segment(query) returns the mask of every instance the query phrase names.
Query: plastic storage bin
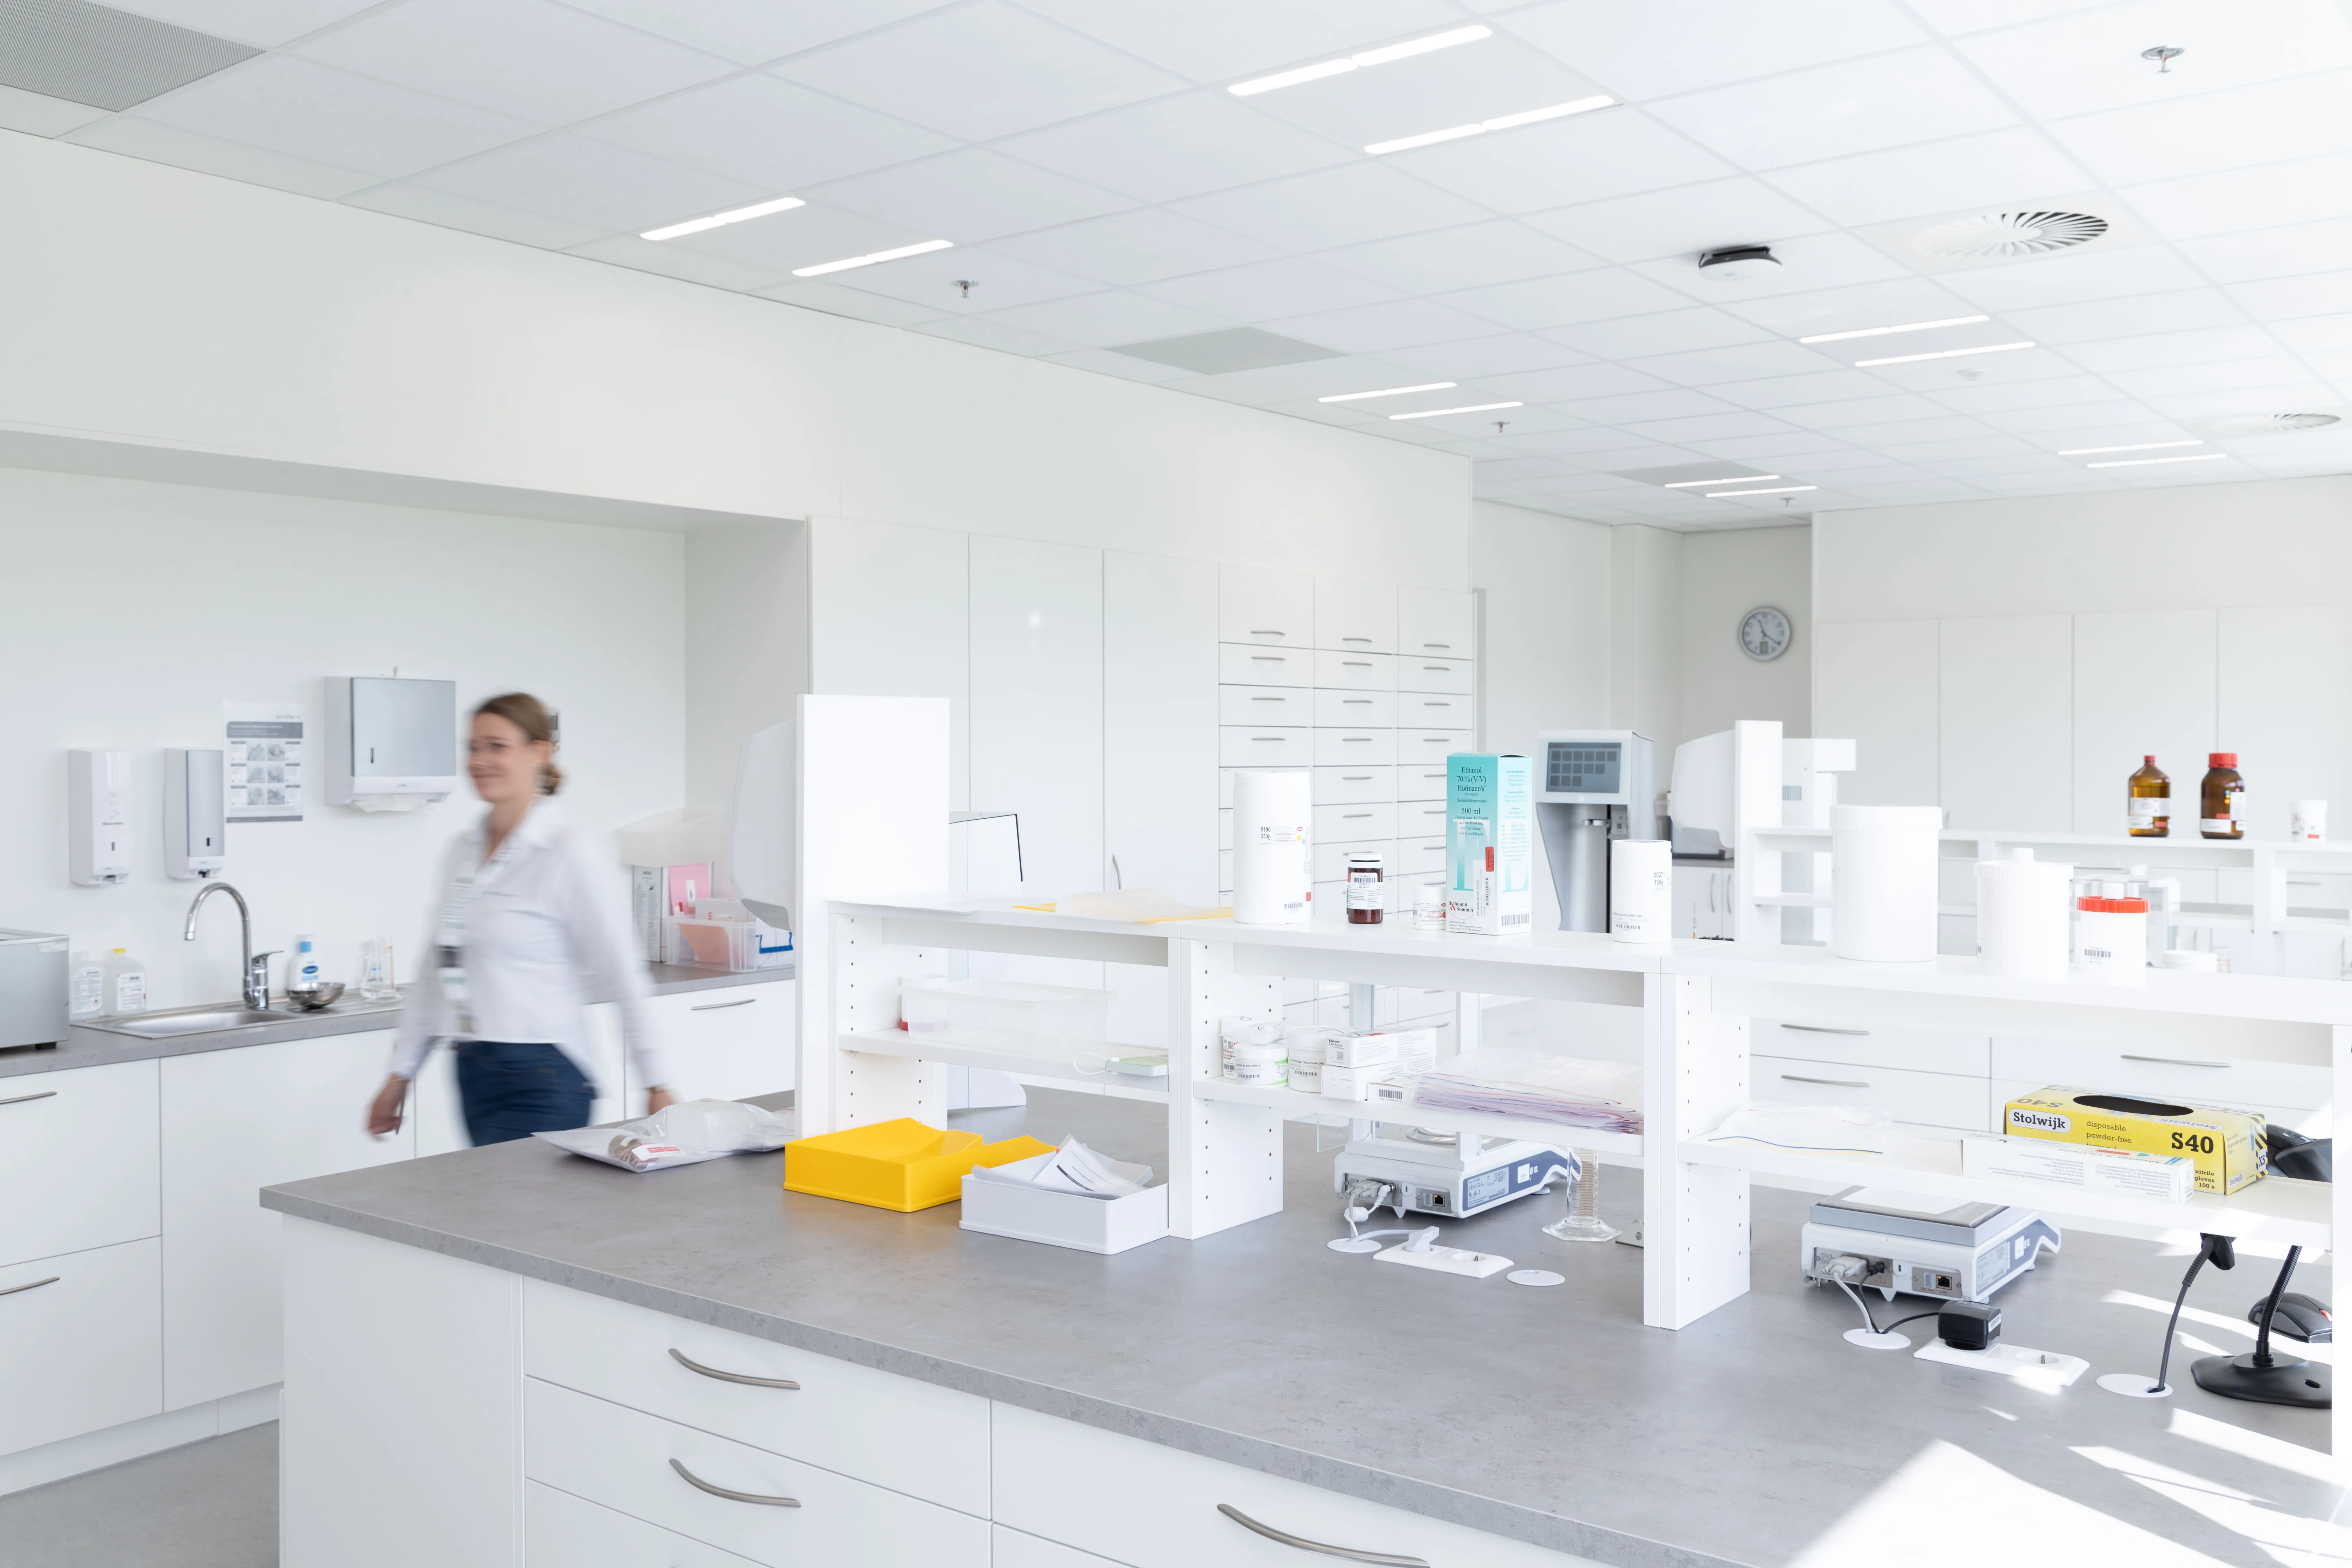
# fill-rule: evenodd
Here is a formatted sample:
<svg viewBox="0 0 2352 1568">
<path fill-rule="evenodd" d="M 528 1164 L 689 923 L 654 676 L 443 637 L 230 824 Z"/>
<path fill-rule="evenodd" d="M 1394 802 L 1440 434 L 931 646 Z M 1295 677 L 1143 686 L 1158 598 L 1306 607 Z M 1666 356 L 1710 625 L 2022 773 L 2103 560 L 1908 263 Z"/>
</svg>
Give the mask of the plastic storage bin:
<svg viewBox="0 0 2352 1568">
<path fill-rule="evenodd" d="M 961 1178 L 962 1207 L 959 1223 L 963 1229 L 1104 1254 L 1118 1253 L 1168 1235 L 1168 1189 L 1163 1184 L 1123 1197 L 1106 1198 L 975 1179 L 967 1174 Z M 1055 1152 L 1050 1149 L 1030 1159 L 1041 1163 Z M 990 1161 L 991 1166 L 1015 1163 Z"/>
<path fill-rule="evenodd" d="M 786 1142 L 784 1189 L 908 1213 L 958 1200 L 960 1179 L 975 1164 L 997 1165 L 1054 1152 L 1053 1147 L 1024 1135 L 986 1146 L 977 1133 L 935 1129 L 912 1119 L 903 1118 Z"/>
<path fill-rule="evenodd" d="M 902 1027 L 910 1034 L 1013 1034 L 1099 1041 L 1106 1037 L 1112 992 L 1024 982 L 984 979 L 952 982 L 911 979 L 901 991 Z"/>
<path fill-rule="evenodd" d="M 793 956 L 789 935 L 755 921 L 678 918 L 666 921 L 665 962 L 742 972 L 781 967 L 791 963 Z"/>
</svg>

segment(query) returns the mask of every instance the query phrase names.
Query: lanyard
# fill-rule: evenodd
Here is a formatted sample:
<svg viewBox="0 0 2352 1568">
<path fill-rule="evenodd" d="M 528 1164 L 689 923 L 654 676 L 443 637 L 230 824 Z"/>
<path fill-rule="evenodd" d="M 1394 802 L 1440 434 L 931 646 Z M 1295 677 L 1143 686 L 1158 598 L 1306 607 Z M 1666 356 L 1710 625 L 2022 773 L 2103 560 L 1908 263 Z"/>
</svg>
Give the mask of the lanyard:
<svg viewBox="0 0 2352 1568">
<path fill-rule="evenodd" d="M 441 916 L 437 942 L 437 976 L 444 997 L 456 1008 L 456 1037 L 470 1037 L 477 1029 L 469 1000 L 464 951 L 470 911 L 482 886 L 510 858 L 519 838 L 520 822 L 485 863 L 461 869 L 454 879 Z"/>
</svg>

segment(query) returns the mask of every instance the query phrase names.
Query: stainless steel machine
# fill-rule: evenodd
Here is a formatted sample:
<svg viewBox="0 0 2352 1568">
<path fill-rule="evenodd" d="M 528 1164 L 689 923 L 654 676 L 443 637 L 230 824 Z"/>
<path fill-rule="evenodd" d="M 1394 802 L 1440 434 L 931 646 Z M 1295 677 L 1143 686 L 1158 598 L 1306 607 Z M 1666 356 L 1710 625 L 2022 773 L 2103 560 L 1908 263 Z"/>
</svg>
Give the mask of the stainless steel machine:
<svg viewBox="0 0 2352 1568">
<path fill-rule="evenodd" d="M 1558 898 L 1561 930 L 1606 932 L 1609 921 L 1610 841 L 1620 838 L 1648 840 L 1656 836 L 1653 742 L 1631 731 L 1543 731 L 1537 805 L 1538 822 Z"/>
</svg>

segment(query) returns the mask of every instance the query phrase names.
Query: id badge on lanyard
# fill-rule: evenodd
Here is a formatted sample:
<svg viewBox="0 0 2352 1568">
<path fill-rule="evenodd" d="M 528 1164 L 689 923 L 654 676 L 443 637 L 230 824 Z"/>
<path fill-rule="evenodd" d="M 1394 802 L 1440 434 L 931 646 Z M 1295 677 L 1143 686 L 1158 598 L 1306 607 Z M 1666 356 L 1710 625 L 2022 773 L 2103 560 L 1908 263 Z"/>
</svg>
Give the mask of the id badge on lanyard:
<svg viewBox="0 0 2352 1568">
<path fill-rule="evenodd" d="M 454 1012 L 454 1038 L 471 1038 L 478 1028 L 471 1007 L 464 954 L 468 917 L 481 881 L 498 869 L 508 858 L 515 841 L 511 832 L 497 851 L 482 865 L 461 871 L 454 880 L 442 914 L 436 945 L 437 974 L 440 989 Z"/>
</svg>

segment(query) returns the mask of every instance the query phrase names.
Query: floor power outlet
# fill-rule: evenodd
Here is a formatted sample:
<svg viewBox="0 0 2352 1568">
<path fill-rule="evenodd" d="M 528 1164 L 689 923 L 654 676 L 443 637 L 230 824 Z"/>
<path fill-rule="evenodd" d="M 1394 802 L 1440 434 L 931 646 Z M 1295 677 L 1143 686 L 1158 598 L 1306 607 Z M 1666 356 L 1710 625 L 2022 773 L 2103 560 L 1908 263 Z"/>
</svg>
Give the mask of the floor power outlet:
<svg viewBox="0 0 2352 1568">
<path fill-rule="evenodd" d="M 1422 1252 L 1412 1252 L 1401 1244 L 1379 1252 L 1373 1260 L 1481 1279 L 1514 1267 L 1511 1258 L 1436 1245 Z"/>
</svg>

